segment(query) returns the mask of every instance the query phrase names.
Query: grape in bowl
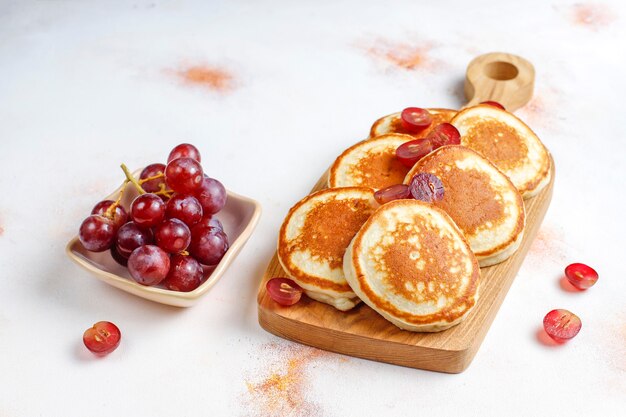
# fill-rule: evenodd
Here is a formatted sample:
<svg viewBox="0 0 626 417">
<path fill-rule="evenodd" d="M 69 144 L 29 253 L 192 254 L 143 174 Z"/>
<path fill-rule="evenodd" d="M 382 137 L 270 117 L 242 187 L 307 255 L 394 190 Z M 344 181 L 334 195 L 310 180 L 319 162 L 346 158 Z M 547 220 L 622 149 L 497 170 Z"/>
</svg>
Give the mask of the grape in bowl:
<svg viewBox="0 0 626 417">
<path fill-rule="evenodd" d="M 219 262 L 213 266 L 204 266 L 204 281 L 195 289 L 188 292 L 174 291 L 158 286 L 144 286 L 134 281 L 131 277 L 127 268 L 121 265 L 112 258 L 108 250 L 104 252 L 90 252 L 81 243 L 77 235 L 66 246 L 66 252 L 70 259 L 93 274 L 97 278 L 117 288 L 146 299 L 165 304 L 181 307 L 188 307 L 194 305 L 221 277 L 240 251 L 258 223 L 261 211 L 259 203 L 254 200 L 227 190 L 227 196 L 226 203 L 222 210 L 217 214 L 217 218 L 223 225 L 224 230 L 228 233 L 229 248 Z M 124 189 L 120 205 L 129 211 L 132 201 L 138 196 L 138 192 L 131 183 L 126 183 L 102 200 L 116 200 L 120 192 Z M 139 178 L 142 169 L 133 173 L 134 177 Z"/>
</svg>

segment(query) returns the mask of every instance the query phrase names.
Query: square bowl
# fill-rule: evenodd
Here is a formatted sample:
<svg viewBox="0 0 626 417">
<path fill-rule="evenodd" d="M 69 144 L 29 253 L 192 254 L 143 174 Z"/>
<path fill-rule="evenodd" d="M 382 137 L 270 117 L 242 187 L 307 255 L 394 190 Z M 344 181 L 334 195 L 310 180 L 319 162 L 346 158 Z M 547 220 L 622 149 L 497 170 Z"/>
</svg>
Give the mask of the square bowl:
<svg viewBox="0 0 626 417">
<path fill-rule="evenodd" d="M 230 243 L 230 247 L 217 265 L 212 267 L 204 266 L 204 279 L 201 285 L 193 291 L 187 292 L 172 291 L 158 286 L 144 286 L 137 283 L 131 278 L 127 268 L 117 263 L 111 256 L 109 251 L 99 252 L 91 252 L 85 249 L 77 236 L 71 239 L 66 247 L 66 252 L 70 259 L 93 274 L 97 278 L 117 288 L 146 299 L 160 303 L 180 307 L 188 307 L 194 305 L 222 276 L 228 267 L 234 260 L 252 233 L 258 222 L 261 212 L 261 205 L 254 200 L 227 190 L 227 201 L 224 207 L 216 216 L 222 223 Z M 121 205 L 128 211 L 130 204 L 138 194 L 132 184 L 128 183 L 121 186 L 111 194 L 102 200 L 116 200 L 120 191 L 124 189 Z M 132 173 L 135 177 L 139 176 L 141 169 Z"/>
</svg>

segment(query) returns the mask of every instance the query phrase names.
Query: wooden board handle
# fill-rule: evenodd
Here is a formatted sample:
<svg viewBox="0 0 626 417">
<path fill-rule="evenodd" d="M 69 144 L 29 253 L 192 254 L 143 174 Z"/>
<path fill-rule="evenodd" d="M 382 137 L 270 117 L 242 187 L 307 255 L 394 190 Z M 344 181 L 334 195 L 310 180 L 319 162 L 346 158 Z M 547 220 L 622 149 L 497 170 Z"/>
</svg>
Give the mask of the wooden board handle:
<svg viewBox="0 0 626 417">
<path fill-rule="evenodd" d="M 523 106 L 529 102 L 533 94 L 535 71 L 533 65 L 525 59 L 515 55 L 504 53 L 488 53 L 477 57 L 471 61 L 467 68 L 465 84 L 465 94 L 468 101 L 466 108 L 484 101 L 492 100 L 501 103 L 508 111 L 513 111 Z"/>
</svg>

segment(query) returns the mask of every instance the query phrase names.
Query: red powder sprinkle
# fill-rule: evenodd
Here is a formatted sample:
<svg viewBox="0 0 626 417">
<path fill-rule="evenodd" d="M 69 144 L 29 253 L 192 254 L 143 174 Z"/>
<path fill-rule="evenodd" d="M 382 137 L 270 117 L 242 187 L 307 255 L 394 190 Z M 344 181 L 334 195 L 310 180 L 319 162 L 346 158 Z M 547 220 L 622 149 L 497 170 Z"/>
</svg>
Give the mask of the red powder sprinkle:
<svg viewBox="0 0 626 417">
<path fill-rule="evenodd" d="M 618 335 L 613 344 L 612 345 L 613 351 L 612 356 L 616 361 L 615 366 L 621 370 L 626 372 L 626 314 L 622 313 L 618 320 L 617 329 L 616 334 Z"/>
<path fill-rule="evenodd" d="M 528 254 L 531 261 L 535 260 L 542 264 L 544 263 L 547 258 L 557 262 L 565 262 L 566 258 L 564 239 L 562 230 L 550 225 L 542 225 L 531 245 Z"/>
<path fill-rule="evenodd" d="M 544 101 L 541 96 L 537 95 L 535 95 L 528 104 L 527 104 L 523 107 L 523 111 L 527 113 L 536 114 L 540 114 L 544 112 L 545 112 L 545 108 Z"/>
<path fill-rule="evenodd" d="M 222 93 L 230 91 L 234 88 L 234 79 L 233 75 L 223 68 L 208 66 L 192 66 L 178 71 L 177 75 L 183 79 L 188 84 L 201 86 L 213 91 Z"/>
<path fill-rule="evenodd" d="M 428 69 L 433 67 L 435 63 L 429 56 L 432 46 L 428 44 L 416 45 L 405 43 L 396 43 L 385 40 L 376 40 L 373 45 L 365 48 L 368 54 L 376 60 L 385 62 L 395 68 L 407 70 Z"/>
<path fill-rule="evenodd" d="M 546 87 L 544 88 L 538 88 L 538 90 L 528 104 L 516 111 L 516 113 L 523 121 L 534 129 L 558 130 L 559 125 L 560 126 L 558 113 L 550 110 L 561 107 L 562 97 L 562 93 L 554 87 Z"/>
<path fill-rule="evenodd" d="M 598 355 L 603 358 L 606 364 L 615 369 L 622 372 L 626 372 L 626 310 L 618 311 L 612 309 L 611 313 L 605 316 L 606 321 L 598 321 L 596 327 L 592 328 L 587 327 L 587 331 L 591 332 L 594 339 L 600 343 L 593 344 L 598 351 Z M 622 379 L 618 385 L 626 389 L 626 379 Z"/>
<path fill-rule="evenodd" d="M 4 234 L 4 229 L 1 225 L 0 228 L 0 236 Z"/>
<path fill-rule="evenodd" d="M 518 114 L 523 121 L 530 126 L 540 126 L 545 127 L 545 125 L 549 125 L 549 119 L 551 116 L 552 112 L 547 112 L 546 109 L 545 99 L 540 94 L 535 94 L 531 100 L 523 107 L 518 110 Z"/>
<path fill-rule="evenodd" d="M 604 4 L 585 3 L 583 4 L 576 4 L 572 6 L 571 13 L 571 19 L 574 24 L 580 26 L 596 31 L 612 23 L 615 19 L 615 14 L 609 7 Z"/>
<path fill-rule="evenodd" d="M 592 358 L 599 359 L 608 367 L 607 372 L 603 373 L 603 377 L 598 382 L 609 397 L 622 398 L 626 390 L 626 344 L 626 308 L 620 311 L 615 308 L 616 304 L 610 304 L 605 299 L 606 305 L 598 310 L 607 310 L 603 312 L 599 311 L 595 314 L 590 311 L 585 312 L 586 320 L 583 316 L 583 332 L 590 343 L 588 347 L 594 349 Z"/>
<path fill-rule="evenodd" d="M 287 417 L 291 416 L 316 417 L 324 415 L 320 405 L 314 402 L 308 395 L 309 381 L 308 369 L 317 361 L 322 358 L 333 358 L 338 356 L 321 350 L 291 343 L 287 344 L 272 343 L 264 346 L 265 356 L 270 356 L 262 359 L 267 363 L 261 370 L 259 376 L 246 380 L 248 395 L 247 402 L 249 406 L 251 416 L 273 417 L 274 416 Z"/>
</svg>

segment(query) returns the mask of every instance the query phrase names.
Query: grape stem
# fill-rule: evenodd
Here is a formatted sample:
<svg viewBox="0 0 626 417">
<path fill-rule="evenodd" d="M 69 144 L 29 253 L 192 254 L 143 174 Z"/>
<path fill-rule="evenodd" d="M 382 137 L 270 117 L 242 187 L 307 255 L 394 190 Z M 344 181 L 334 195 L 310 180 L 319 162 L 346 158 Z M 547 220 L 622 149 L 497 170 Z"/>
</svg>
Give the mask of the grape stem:
<svg viewBox="0 0 626 417">
<path fill-rule="evenodd" d="M 154 193 L 157 195 L 161 195 L 166 197 L 169 198 L 173 195 L 173 191 L 167 189 L 165 185 L 166 184 L 161 183 L 160 185 L 159 183 L 160 190 Z"/>
<path fill-rule="evenodd" d="M 120 165 L 128 181 L 130 181 L 135 187 L 139 193 L 140 195 L 146 193 L 144 189 L 142 188 L 140 184 L 134 177 L 130 172 L 126 165 L 123 163 Z"/>
<path fill-rule="evenodd" d="M 159 191 L 154 192 L 154 194 L 164 196 L 168 198 L 169 198 L 173 195 L 172 191 L 167 189 L 164 183 L 160 182 L 162 183 L 159 183 Z M 160 173 L 143 179 L 139 179 L 138 182 L 141 185 L 149 181 L 163 178 L 165 177 L 164 173 Z"/>
<path fill-rule="evenodd" d="M 142 185 L 146 182 L 157 179 L 164 178 L 164 174 L 163 173 L 159 173 L 159 174 L 139 180 L 139 184 Z"/>
<path fill-rule="evenodd" d="M 109 207 L 104 214 L 104 216 L 110 219 L 113 219 L 115 210 L 120 204 L 126 185 L 129 181 L 130 180 L 125 180 L 121 189 L 118 197 L 116 201 L 110 206 Z"/>
</svg>

